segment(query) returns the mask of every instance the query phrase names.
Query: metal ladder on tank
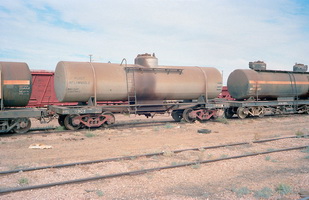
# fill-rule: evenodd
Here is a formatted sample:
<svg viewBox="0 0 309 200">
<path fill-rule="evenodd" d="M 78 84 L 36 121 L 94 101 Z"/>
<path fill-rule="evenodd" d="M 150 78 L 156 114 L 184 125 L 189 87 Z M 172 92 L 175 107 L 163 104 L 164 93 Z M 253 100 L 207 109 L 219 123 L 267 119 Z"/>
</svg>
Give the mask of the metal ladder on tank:
<svg viewBox="0 0 309 200">
<path fill-rule="evenodd" d="M 129 114 L 137 114 L 137 108 L 136 103 L 137 105 L 137 99 L 135 83 L 135 72 L 134 67 L 127 67 L 127 66 L 125 67 L 126 75 L 127 89 L 128 99 L 128 103 L 129 107 L 128 110 Z M 126 62 L 125 58 L 123 61 L 125 60 Z"/>
</svg>

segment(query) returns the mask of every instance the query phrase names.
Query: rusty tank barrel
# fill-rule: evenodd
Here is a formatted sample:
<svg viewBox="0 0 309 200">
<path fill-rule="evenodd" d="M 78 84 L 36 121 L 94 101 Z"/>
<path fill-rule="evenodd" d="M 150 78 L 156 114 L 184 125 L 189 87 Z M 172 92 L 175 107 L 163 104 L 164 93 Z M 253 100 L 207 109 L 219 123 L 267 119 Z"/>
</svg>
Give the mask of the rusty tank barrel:
<svg viewBox="0 0 309 200">
<path fill-rule="evenodd" d="M 30 99 L 31 93 L 31 74 L 28 66 L 26 63 L 16 62 L 0 62 L 1 84 L 1 89 L 0 98 L 4 107 L 22 107 L 27 105 Z"/>
<path fill-rule="evenodd" d="M 236 98 L 238 100 L 248 99 L 251 97 L 258 99 L 276 99 L 280 97 L 284 97 L 309 98 L 309 73 L 300 73 L 285 71 L 273 71 L 275 70 L 256 71 L 248 69 L 237 69 L 230 74 L 227 82 L 228 90 L 232 97 Z"/>
<path fill-rule="evenodd" d="M 66 62 L 62 61 L 57 64 L 55 72 L 55 90 L 58 100 L 62 102 L 68 102 L 73 101 L 86 102 L 90 98 L 96 96 L 97 101 L 116 101 L 120 100 L 124 101 L 128 100 L 129 93 L 136 92 L 137 101 L 150 100 L 186 100 L 197 99 L 202 95 L 208 97 L 208 99 L 216 98 L 221 91 L 222 85 L 222 78 L 221 74 L 217 69 L 209 67 L 188 67 L 162 66 L 153 68 L 145 67 L 138 65 L 132 65 L 104 63 L 78 62 Z"/>
</svg>

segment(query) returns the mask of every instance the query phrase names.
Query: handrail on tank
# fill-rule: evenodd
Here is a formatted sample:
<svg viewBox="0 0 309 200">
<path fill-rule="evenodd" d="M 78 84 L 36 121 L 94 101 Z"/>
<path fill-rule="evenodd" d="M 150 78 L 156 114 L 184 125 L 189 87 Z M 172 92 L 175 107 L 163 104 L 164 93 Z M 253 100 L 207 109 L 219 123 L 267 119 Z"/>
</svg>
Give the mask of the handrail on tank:
<svg viewBox="0 0 309 200">
<path fill-rule="evenodd" d="M 1 79 L 2 75 L 2 71 L 0 68 L 0 102 L 1 100 L 0 104 L 0 108 L 2 111 L 4 107 L 3 100 L 3 95 L 2 92 L 3 94 L 2 85 L 2 79 L 1 81 L 2 77 Z"/>
<path fill-rule="evenodd" d="M 123 58 L 120 64 L 121 66 L 125 60 L 125 66 L 127 66 L 127 62 L 126 58 Z"/>
<path fill-rule="evenodd" d="M 167 74 L 172 73 L 177 73 L 182 74 L 183 70 L 184 69 L 170 68 L 153 68 L 137 67 L 125 67 L 125 70 L 130 71 L 131 69 L 131 71 L 135 70 L 133 71 L 149 72 L 155 72 L 153 73 L 162 72 L 166 72 Z"/>
<path fill-rule="evenodd" d="M 283 70 L 253 70 L 255 71 L 262 72 L 277 73 L 286 73 L 301 74 L 309 74 L 309 72 L 298 72 Z"/>
<path fill-rule="evenodd" d="M 208 103 L 208 79 L 207 75 L 204 70 L 202 70 L 202 68 L 197 66 L 197 68 L 201 71 L 202 71 L 202 72 L 204 76 L 205 90 L 205 102 Z"/>
<path fill-rule="evenodd" d="M 92 63 L 93 62 L 89 62 L 92 68 L 93 74 L 94 84 L 93 82 L 94 86 L 94 89 L 93 87 L 94 91 L 94 101 L 93 102 L 95 107 L 97 104 L 97 86 L 96 75 L 94 67 Z"/>
</svg>

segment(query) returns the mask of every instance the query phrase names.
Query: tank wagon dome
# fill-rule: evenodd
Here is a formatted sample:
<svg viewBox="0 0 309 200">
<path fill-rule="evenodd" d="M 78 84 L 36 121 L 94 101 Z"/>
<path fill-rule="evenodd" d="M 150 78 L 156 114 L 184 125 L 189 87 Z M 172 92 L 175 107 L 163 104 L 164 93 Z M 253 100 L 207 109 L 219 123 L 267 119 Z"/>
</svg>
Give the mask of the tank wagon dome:
<svg viewBox="0 0 309 200">
<path fill-rule="evenodd" d="M 263 61 L 258 60 L 258 61 L 253 62 L 249 62 L 249 68 L 255 70 L 266 70 L 266 63 Z"/>
<path fill-rule="evenodd" d="M 1 80 L 1 99 L 4 107 L 23 107 L 27 105 L 30 99 L 31 93 L 31 80 L 32 82 L 30 70 L 27 64 L 22 62 L 0 62 Z"/>
<path fill-rule="evenodd" d="M 202 95 L 207 96 L 209 99 L 216 98 L 221 91 L 222 87 L 222 78 L 221 73 L 217 69 L 209 67 L 189 67 L 167 66 L 159 66 L 155 67 L 143 66 L 141 63 L 133 65 L 102 63 L 80 62 L 70 62 L 62 61 L 57 64 L 55 72 L 55 90 L 58 100 L 62 102 L 69 102 L 73 101 L 86 102 L 95 95 L 98 101 L 128 101 L 128 93 L 136 92 L 137 101 L 166 100 L 188 100 L 197 99 Z M 134 79 L 129 81 L 131 72 L 134 72 Z M 149 55 L 141 55 L 144 57 L 149 57 Z"/>
<path fill-rule="evenodd" d="M 137 65 L 140 65 L 146 67 L 158 67 L 158 59 L 156 58 L 154 52 L 152 55 L 147 53 L 143 54 L 138 54 L 136 58 L 135 59 L 134 63 Z"/>
</svg>

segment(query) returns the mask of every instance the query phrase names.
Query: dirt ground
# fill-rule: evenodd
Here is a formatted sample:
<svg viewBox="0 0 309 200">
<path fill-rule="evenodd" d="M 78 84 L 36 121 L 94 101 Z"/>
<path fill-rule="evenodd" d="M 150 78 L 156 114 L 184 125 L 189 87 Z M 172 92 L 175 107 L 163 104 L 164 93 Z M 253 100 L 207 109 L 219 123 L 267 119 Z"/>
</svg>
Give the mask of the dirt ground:
<svg viewBox="0 0 309 200">
<path fill-rule="evenodd" d="M 159 125 L 154 123 L 143 127 L 116 128 L 93 130 L 85 130 L 67 133 L 32 133 L 21 135 L 0 135 L 0 171 L 10 170 L 23 168 L 92 160 L 165 151 L 165 155 L 161 157 L 134 159 L 127 161 L 98 164 L 76 168 L 56 169 L 43 170 L 31 173 L 21 172 L 7 176 L 0 176 L 0 190 L 9 187 L 16 187 L 61 181 L 66 180 L 155 167 L 194 161 L 207 160 L 298 146 L 309 146 L 309 138 L 301 138 L 287 139 L 269 143 L 244 145 L 239 147 L 228 147 L 211 150 L 190 151 L 178 154 L 171 153 L 171 151 L 179 149 L 210 146 L 240 142 L 250 142 L 257 140 L 287 136 L 309 134 L 309 115 L 273 116 L 266 116 L 262 118 L 249 118 L 242 120 L 237 119 L 214 121 L 203 123 L 172 123 L 172 118 L 166 115 L 158 116 L 152 119 L 147 119 L 143 117 L 116 115 L 116 123 L 152 121 L 167 121 Z M 43 189 L 19 192 L 0 195 L 0 199 L 135 199 L 241 199 L 299 199 L 304 195 L 309 196 L 309 148 L 305 149 L 223 161 L 206 164 L 198 164 L 182 168 L 164 170 L 140 175 L 101 180 L 78 184 L 59 186 Z M 41 144 L 51 146 L 51 149 L 29 149 L 31 144 Z M 198 133 L 198 129 L 210 129 L 212 133 L 206 134 Z M 47 126 L 57 126 L 56 120 Z M 32 128 L 40 126 L 34 122 Z"/>
</svg>

